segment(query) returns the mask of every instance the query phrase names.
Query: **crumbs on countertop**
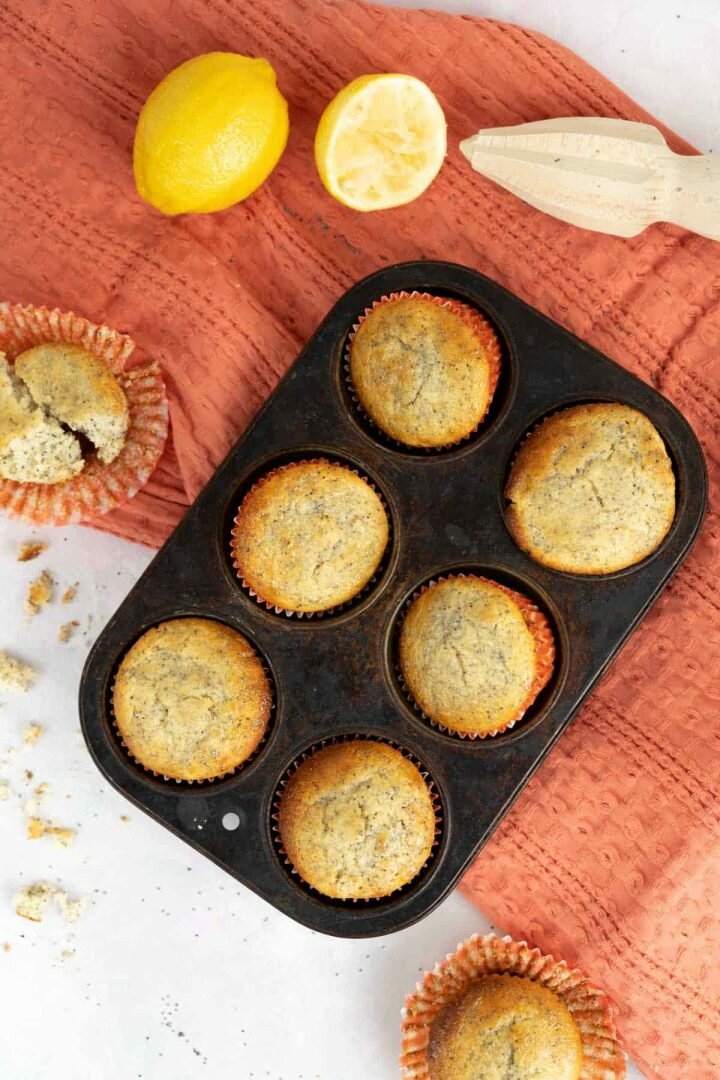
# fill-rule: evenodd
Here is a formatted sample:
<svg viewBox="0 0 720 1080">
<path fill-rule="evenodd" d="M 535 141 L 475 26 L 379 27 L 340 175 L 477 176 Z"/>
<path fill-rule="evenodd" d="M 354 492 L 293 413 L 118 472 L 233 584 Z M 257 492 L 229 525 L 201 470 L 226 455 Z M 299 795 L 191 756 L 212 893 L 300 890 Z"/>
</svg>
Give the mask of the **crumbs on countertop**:
<svg viewBox="0 0 720 1080">
<path fill-rule="evenodd" d="M 35 671 L 28 665 L 8 655 L 5 651 L 0 651 L 0 689 L 16 693 L 25 693 L 35 677 Z"/>
<path fill-rule="evenodd" d="M 67 922 L 75 922 L 85 907 L 87 902 L 86 898 L 70 899 L 66 890 L 49 884 L 45 882 L 38 882 L 24 887 L 14 896 L 13 901 L 16 914 L 33 922 L 41 922 L 50 901 L 55 900 L 62 915 Z"/>
<path fill-rule="evenodd" d="M 8 941 L 3 944 L 3 952 L 8 953 L 9 953 L 11 949 L 11 945 Z"/>
<path fill-rule="evenodd" d="M 120 821 L 124 823 L 129 823 L 130 819 L 128 815 L 121 815 L 120 817 Z"/>
<path fill-rule="evenodd" d="M 81 624 L 76 620 L 72 620 L 61 625 L 58 634 L 58 641 L 61 643 L 66 643 L 72 638 L 76 630 Z"/>
<path fill-rule="evenodd" d="M 80 583 L 76 581 L 72 584 L 67 586 L 61 597 L 61 603 L 66 604 L 70 603 L 76 595 Z"/>
<path fill-rule="evenodd" d="M 35 542 L 29 541 L 22 543 L 19 547 L 17 557 L 17 561 L 22 562 L 30 561 L 36 558 L 47 549 L 47 543 L 41 542 Z"/>
<path fill-rule="evenodd" d="M 8 799 L 10 795 L 12 790 L 10 785 L 7 780 L 0 780 L 0 801 L 4 801 Z"/>
<path fill-rule="evenodd" d="M 23 741 L 25 745 L 31 745 L 35 743 L 42 733 L 42 726 L 36 723 L 31 723 L 25 727 L 23 734 Z"/>
<path fill-rule="evenodd" d="M 31 582 L 26 599 L 25 608 L 26 613 L 31 616 L 35 616 L 52 600 L 54 587 L 54 578 L 50 572 L 45 568 L 35 580 Z"/>
</svg>

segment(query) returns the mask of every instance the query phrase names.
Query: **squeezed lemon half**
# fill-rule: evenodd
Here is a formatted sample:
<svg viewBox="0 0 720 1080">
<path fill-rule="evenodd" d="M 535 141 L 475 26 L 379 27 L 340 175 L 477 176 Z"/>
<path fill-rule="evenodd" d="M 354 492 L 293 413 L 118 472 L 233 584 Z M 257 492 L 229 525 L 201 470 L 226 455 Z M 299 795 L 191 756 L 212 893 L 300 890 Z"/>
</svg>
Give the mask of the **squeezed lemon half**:
<svg viewBox="0 0 720 1080">
<path fill-rule="evenodd" d="M 375 74 L 357 78 L 340 91 L 323 113 L 315 136 L 315 158 L 320 177 L 328 192 L 345 205 L 361 211 L 385 209 L 409 203 L 422 194 L 432 182 L 442 165 L 447 150 L 447 126 L 443 111 L 436 97 L 427 85 L 415 77 L 403 74 Z"/>
</svg>

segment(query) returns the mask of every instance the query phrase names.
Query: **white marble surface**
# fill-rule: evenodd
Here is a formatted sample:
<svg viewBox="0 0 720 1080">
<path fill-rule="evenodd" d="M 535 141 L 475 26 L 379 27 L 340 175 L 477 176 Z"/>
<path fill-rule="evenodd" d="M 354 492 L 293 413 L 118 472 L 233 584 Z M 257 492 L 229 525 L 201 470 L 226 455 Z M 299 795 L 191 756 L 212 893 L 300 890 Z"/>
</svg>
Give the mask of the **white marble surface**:
<svg viewBox="0 0 720 1080">
<path fill-rule="evenodd" d="M 147 550 L 82 528 L 38 531 L 51 545 L 41 559 L 21 566 L 14 560 L 17 543 L 31 536 L 30 528 L 0 522 L 0 644 L 39 668 L 37 686 L 23 698 L 0 698 L 0 777 L 10 781 L 11 796 L 0 804 L 0 1077 L 9 1080 L 185 1080 L 229 1074 L 241 1080 L 392 1080 L 396 1075 L 398 1015 L 402 999 L 420 973 L 472 932 L 488 930 L 488 922 L 457 894 L 416 927 L 388 938 L 355 942 L 323 938 L 287 920 L 125 802 L 103 780 L 86 753 L 77 724 L 76 687 L 89 644 L 150 559 Z M 461 0 L 444 6 L 517 21 L 540 29 L 570 45 L 702 149 L 720 149 L 718 102 L 719 19 L 715 0 L 608 0 L 601 6 L 573 0 Z M 58 883 L 91 901 L 79 921 L 68 927 L 54 910 L 38 925 L 16 918 L 10 900 L 17 889 L 39 878 Z M 44 566 L 52 570 L 61 586 L 79 579 L 78 598 L 65 608 L 56 602 L 30 622 L 22 611 L 27 584 Z M 25 840 L 25 803 L 38 783 L 50 784 L 41 808 L 42 815 L 79 830 L 74 845 L 61 850 L 48 839 Z M 70 618 L 82 623 L 73 641 L 57 643 L 58 626 Z M 21 732 L 32 721 L 44 729 L 34 746 L 24 746 Z"/>
</svg>

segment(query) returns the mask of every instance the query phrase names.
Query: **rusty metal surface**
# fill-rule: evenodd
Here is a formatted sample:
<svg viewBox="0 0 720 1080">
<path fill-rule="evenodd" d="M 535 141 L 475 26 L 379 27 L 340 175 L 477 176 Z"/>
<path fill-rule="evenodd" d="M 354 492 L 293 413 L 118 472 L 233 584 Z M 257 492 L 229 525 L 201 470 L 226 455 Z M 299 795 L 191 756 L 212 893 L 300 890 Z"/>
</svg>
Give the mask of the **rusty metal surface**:
<svg viewBox="0 0 720 1080">
<path fill-rule="evenodd" d="M 703 520 L 708 482 L 701 448 L 686 421 L 666 398 L 492 282 L 468 268 L 436 262 L 413 262 L 384 269 L 354 286 L 337 302 L 245 435 L 240 439 L 95 643 L 86 665 L 80 691 L 81 722 L 88 747 L 101 771 L 129 800 L 288 915 L 317 930 L 343 936 L 369 936 L 401 929 L 420 919 L 444 898 L 532 775 L 612 659 L 687 554 Z M 520 438 L 544 415 L 574 402 L 622 401 L 646 413 L 661 433 L 672 457 L 679 487 L 675 525 L 658 551 L 636 567 L 598 579 L 551 572 L 518 550 L 504 525 L 502 489 L 508 466 Z M 393 740 L 423 762 L 441 794 L 444 830 L 433 860 L 418 880 L 396 896 L 371 904 L 329 902 L 296 882 L 276 854 L 271 832 L 271 804 L 281 776 L 304 749 L 325 738 L 346 734 L 374 735 Z M 154 778 L 134 764 L 117 741 L 109 719 L 110 683 L 122 655 L 146 628 L 184 614 L 220 618 L 246 635 L 265 658 L 275 683 L 277 704 L 270 734 L 259 754 L 236 775 L 211 784 L 192 786 Z M 542 605 L 555 626 L 558 660 L 552 683 L 515 729 L 494 738 L 471 741 L 445 735 L 423 722 L 404 698 L 394 675 L 394 625 L 407 598 L 426 580 L 450 569 L 474 570 L 519 589 Z M 251 479 L 274 463 L 320 454 L 350 464 L 372 479 L 384 496 L 392 518 L 392 544 L 376 586 L 347 611 L 317 620 L 295 620 L 264 610 L 240 588 L 229 559 L 229 527 L 242 494 Z M 503 375 L 489 416 L 477 437 L 452 452 L 429 455 L 390 448 L 354 411 L 343 381 L 342 357 L 346 336 L 358 314 L 377 297 L 401 289 L 419 289 L 456 297 L 473 304 L 493 322 L 503 344 Z M 227 832 L 221 820 L 228 811 L 240 816 L 240 828 Z"/>
</svg>

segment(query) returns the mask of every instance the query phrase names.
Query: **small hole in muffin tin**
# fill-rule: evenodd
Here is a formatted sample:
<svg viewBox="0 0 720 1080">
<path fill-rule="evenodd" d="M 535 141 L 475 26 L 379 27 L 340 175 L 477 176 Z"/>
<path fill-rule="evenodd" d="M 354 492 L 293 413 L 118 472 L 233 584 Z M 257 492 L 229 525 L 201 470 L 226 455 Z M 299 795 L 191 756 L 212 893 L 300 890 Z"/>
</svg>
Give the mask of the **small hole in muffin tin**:
<svg viewBox="0 0 720 1080">
<path fill-rule="evenodd" d="M 385 641 L 386 678 L 396 698 L 410 718 L 442 739 L 450 739 L 470 750 L 486 750 L 499 747 L 523 737 L 541 723 L 562 690 L 567 674 L 569 658 L 569 642 L 562 618 L 548 595 L 540 591 L 535 583 L 503 567 L 486 564 L 445 566 L 428 576 L 406 594 L 390 621 Z M 548 620 L 553 635 L 555 647 L 555 659 L 553 671 L 549 681 L 523 715 L 512 727 L 495 735 L 473 738 L 442 727 L 426 715 L 403 682 L 399 658 L 399 637 L 404 618 L 415 595 L 424 587 L 440 578 L 459 575 L 480 576 L 496 582 L 520 593 L 536 604 Z"/>
<path fill-rule="evenodd" d="M 142 626 L 122 651 L 112 668 L 105 692 L 105 726 L 109 737 L 108 741 L 123 764 L 150 786 L 179 795 L 205 794 L 231 785 L 257 765 L 264 756 L 276 732 L 279 701 L 276 677 L 265 655 L 245 630 L 215 616 L 194 611 L 179 611 Z M 255 653 L 261 661 L 270 684 L 272 699 L 270 715 L 263 738 L 251 755 L 230 773 L 220 777 L 194 781 L 178 780 L 160 775 L 146 769 L 135 759 L 124 744 L 120 733 L 113 721 L 113 688 L 121 663 L 134 644 L 148 631 L 165 623 L 186 618 L 197 618 L 220 623 L 239 633 L 247 639 Z"/>
<path fill-rule="evenodd" d="M 355 395 L 349 369 L 349 344 L 352 326 L 339 342 L 334 363 L 336 390 L 348 416 L 361 433 L 386 451 L 416 460 L 427 461 L 463 456 L 477 447 L 504 419 L 512 404 L 517 382 L 516 360 L 510 337 L 506 332 L 499 317 L 485 306 L 480 306 L 473 298 L 447 289 L 415 287 L 406 291 L 424 292 L 458 302 L 472 308 L 491 325 L 500 345 L 500 371 L 497 385 L 487 413 L 477 429 L 455 445 L 438 448 L 414 447 L 394 439 L 377 426 L 364 409 Z M 363 315 L 361 311 L 355 321 Z"/>
<path fill-rule="evenodd" d="M 425 886 L 436 869 L 444 850 L 445 831 L 444 814 L 445 801 L 439 785 L 423 761 L 405 746 L 392 739 L 377 735 L 359 732 L 332 737 L 310 744 L 287 765 L 275 786 L 271 805 L 269 827 L 271 845 L 287 881 L 292 887 L 319 904 L 335 908 L 358 911 L 369 911 L 383 909 L 406 899 Z M 403 887 L 384 897 L 368 899 L 341 899 L 328 897 L 303 880 L 293 868 L 283 849 L 276 820 L 276 813 L 280 803 L 284 786 L 300 764 L 325 747 L 354 741 L 371 741 L 388 745 L 399 751 L 420 770 L 433 798 L 436 809 L 436 823 L 435 840 L 428 860 L 415 878 Z"/>
<path fill-rule="evenodd" d="M 240 816 L 234 812 L 229 812 L 224 814 L 221 820 L 222 827 L 227 831 L 235 831 L 239 828 L 241 821 Z"/>
<path fill-rule="evenodd" d="M 598 394 L 590 397 L 584 395 L 568 396 L 553 408 L 538 415 L 523 431 L 516 440 L 504 470 L 500 477 L 498 496 L 503 522 L 511 540 L 533 565 L 559 577 L 579 581 L 608 581 L 634 574 L 656 559 L 670 542 L 682 518 L 681 507 L 684 500 L 684 495 L 674 447 L 667 434 L 656 420 L 652 419 L 640 408 L 634 405 L 629 406 L 647 417 L 660 435 L 670 460 L 675 482 L 675 514 L 672 525 L 657 548 L 641 560 L 627 567 L 604 574 L 587 574 L 556 569 L 536 560 L 518 545 L 507 523 L 507 511 L 512 502 L 505 495 L 513 464 L 524 442 L 546 420 L 573 407 L 594 404 L 609 404 L 628 405 L 628 402 L 609 396 Z"/>
<path fill-rule="evenodd" d="M 237 487 L 222 516 L 221 543 L 226 571 L 233 586 L 252 604 L 253 610 L 275 621 L 280 620 L 298 627 L 334 626 L 368 607 L 384 590 L 394 571 L 398 553 L 397 513 L 391 499 L 373 472 L 360 462 L 326 447 L 311 446 L 306 448 L 296 448 L 283 454 L 275 455 L 254 468 Z M 314 459 L 322 459 L 347 467 L 369 482 L 380 498 L 387 515 L 389 531 L 388 541 L 381 560 L 370 582 L 352 599 L 329 610 L 312 613 L 301 613 L 278 611 L 257 599 L 240 579 L 232 560 L 232 532 L 238 510 L 243 499 L 256 482 L 273 470 L 286 465 Z"/>
</svg>

